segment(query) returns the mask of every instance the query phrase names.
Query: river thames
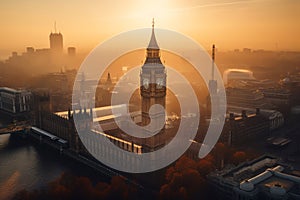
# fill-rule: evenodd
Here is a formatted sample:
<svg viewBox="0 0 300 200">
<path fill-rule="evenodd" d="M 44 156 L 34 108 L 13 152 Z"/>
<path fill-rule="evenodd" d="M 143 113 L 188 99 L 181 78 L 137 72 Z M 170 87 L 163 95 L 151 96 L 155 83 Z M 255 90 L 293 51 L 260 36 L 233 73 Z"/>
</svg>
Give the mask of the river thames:
<svg viewBox="0 0 300 200">
<path fill-rule="evenodd" d="M 61 174 L 65 172 L 71 173 L 78 176 L 85 176 L 91 179 L 95 183 L 99 181 L 109 182 L 108 178 L 103 176 L 90 168 L 83 165 L 60 154 L 58 151 L 32 140 L 31 138 L 24 138 L 19 135 L 0 135 L 0 200 L 10 199 L 19 191 L 25 189 L 29 191 L 36 189 L 40 189 L 48 185 L 48 183 L 60 177 Z"/>
</svg>

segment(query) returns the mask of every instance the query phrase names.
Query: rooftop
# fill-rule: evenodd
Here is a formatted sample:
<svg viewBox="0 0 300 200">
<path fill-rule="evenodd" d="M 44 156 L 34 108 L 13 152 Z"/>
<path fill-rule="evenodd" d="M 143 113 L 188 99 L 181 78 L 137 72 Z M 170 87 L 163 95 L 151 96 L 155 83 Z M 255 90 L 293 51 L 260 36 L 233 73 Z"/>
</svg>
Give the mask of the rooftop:
<svg viewBox="0 0 300 200">
<path fill-rule="evenodd" d="M 17 90 L 12 88 L 4 87 L 0 87 L 0 92 L 14 93 L 13 94 L 24 92 L 23 91 L 25 90 Z"/>
<path fill-rule="evenodd" d="M 208 176 L 215 181 L 217 180 L 228 187 L 234 187 L 237 191 L 249 193 L 257 191 L 257 189 L 261 192 L 263 192 L 268 195 L 284 195 L 290 192 L 294 195 L 300 195 L 300 191 L 298 190 L 300 187 L 300 177 L 293 171 L 293 167 L 286 165 L 281 162 L 279 158 L 268 155 L 264 155 L 252 161 L 245 162 L 235 167 L 230 168 L 215 172 Z"/>
</svg>

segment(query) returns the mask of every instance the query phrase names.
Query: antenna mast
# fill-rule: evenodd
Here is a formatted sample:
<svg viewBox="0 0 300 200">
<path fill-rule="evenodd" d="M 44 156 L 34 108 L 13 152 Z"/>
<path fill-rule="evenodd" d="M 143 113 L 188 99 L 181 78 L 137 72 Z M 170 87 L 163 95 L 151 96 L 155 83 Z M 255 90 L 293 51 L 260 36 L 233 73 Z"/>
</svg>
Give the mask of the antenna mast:
<svg viewBox="0 0 300 200">
<path fill-rule="evenodd" d="M 215 46 L 213 43 L 212 50 L 212 80 L 214 80 L 214 69 L 215 55 Z"/>
<path fill-rule="evenodd" d="M 154 27 L 155 23 L 154 18 L 152 18 L 152 29 L 154 29 Z"/>
</svg>

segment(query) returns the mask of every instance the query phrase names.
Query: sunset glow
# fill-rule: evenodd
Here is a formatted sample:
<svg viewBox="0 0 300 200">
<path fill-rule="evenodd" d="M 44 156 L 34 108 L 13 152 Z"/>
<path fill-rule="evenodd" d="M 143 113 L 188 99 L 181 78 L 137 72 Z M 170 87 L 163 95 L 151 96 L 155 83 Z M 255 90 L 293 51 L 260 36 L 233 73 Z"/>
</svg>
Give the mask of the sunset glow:
<svg viewBox="0 0 300 200">
<path fill-rule="evenodd" d="M 300 195 L 300 39 L 300 0 L 66 0 L 36 1 L 0 0 L 0 11 L 0 198 L 17 200 L 62 199 L 67 200 L 88 199 L 142 199 L 225 199 L 231 200 L 254 199 L 299 199 Z"/>
<path fill-rule="evenodd" d="M 32 0 L 19 2 L 3 0 L 0 7 L 0 25 L 3 31 L 0 40 L 1 45 L 0 52 L 1 58 L 5 58 L 12 51 L 24 51 L 26 46 L 33 46 L 37 48 L 48 48 L 48 34 L 54 30 L 53 25 L 57 21 L 57 30 L 64 33 L 64 46 L 76 46 L 81 50 L 89 50 L 112 35 L 128 30 L 151 26 L 151 19 L 155 18 L 157 27 L 175 30 L 191 36 L 207 48 L 213 43 L 218 43 L 218 48 L 227 50 L 246 47 L 255 49 L 284 50 L 300 50 L 300 43 L 298 37 L 300 33 L 300 29 L 297 24 L 300 18 L 300 2 L 291 0 L 284 1 L 274 0 L 248 0 L 242 1 L 216 0 L 212 1 L 204 0 L 199 1 L 167 0 L 148 1 L 144 0 L 110 1 L 62 1 L 54 0 L 50 2 L 41 2 Z"/>
</svg>

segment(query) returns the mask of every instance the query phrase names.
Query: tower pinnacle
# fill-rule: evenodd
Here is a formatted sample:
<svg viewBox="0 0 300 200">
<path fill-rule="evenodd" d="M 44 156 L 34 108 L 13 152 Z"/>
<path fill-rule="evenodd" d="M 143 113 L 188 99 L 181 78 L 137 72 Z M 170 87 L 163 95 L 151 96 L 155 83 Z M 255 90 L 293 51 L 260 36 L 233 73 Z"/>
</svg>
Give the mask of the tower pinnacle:
<svg viewBox="0 0 300 200">
<path fill-rule="evenodd" d="M 150 41 L 147 49 L 155 49 L 159 50 L 159 47 L 156 40 L 154 29 L 154 23 L 155 25 L 154 21 L 154 17 L 152 20 L 152 32 Z"/>
</svg>

